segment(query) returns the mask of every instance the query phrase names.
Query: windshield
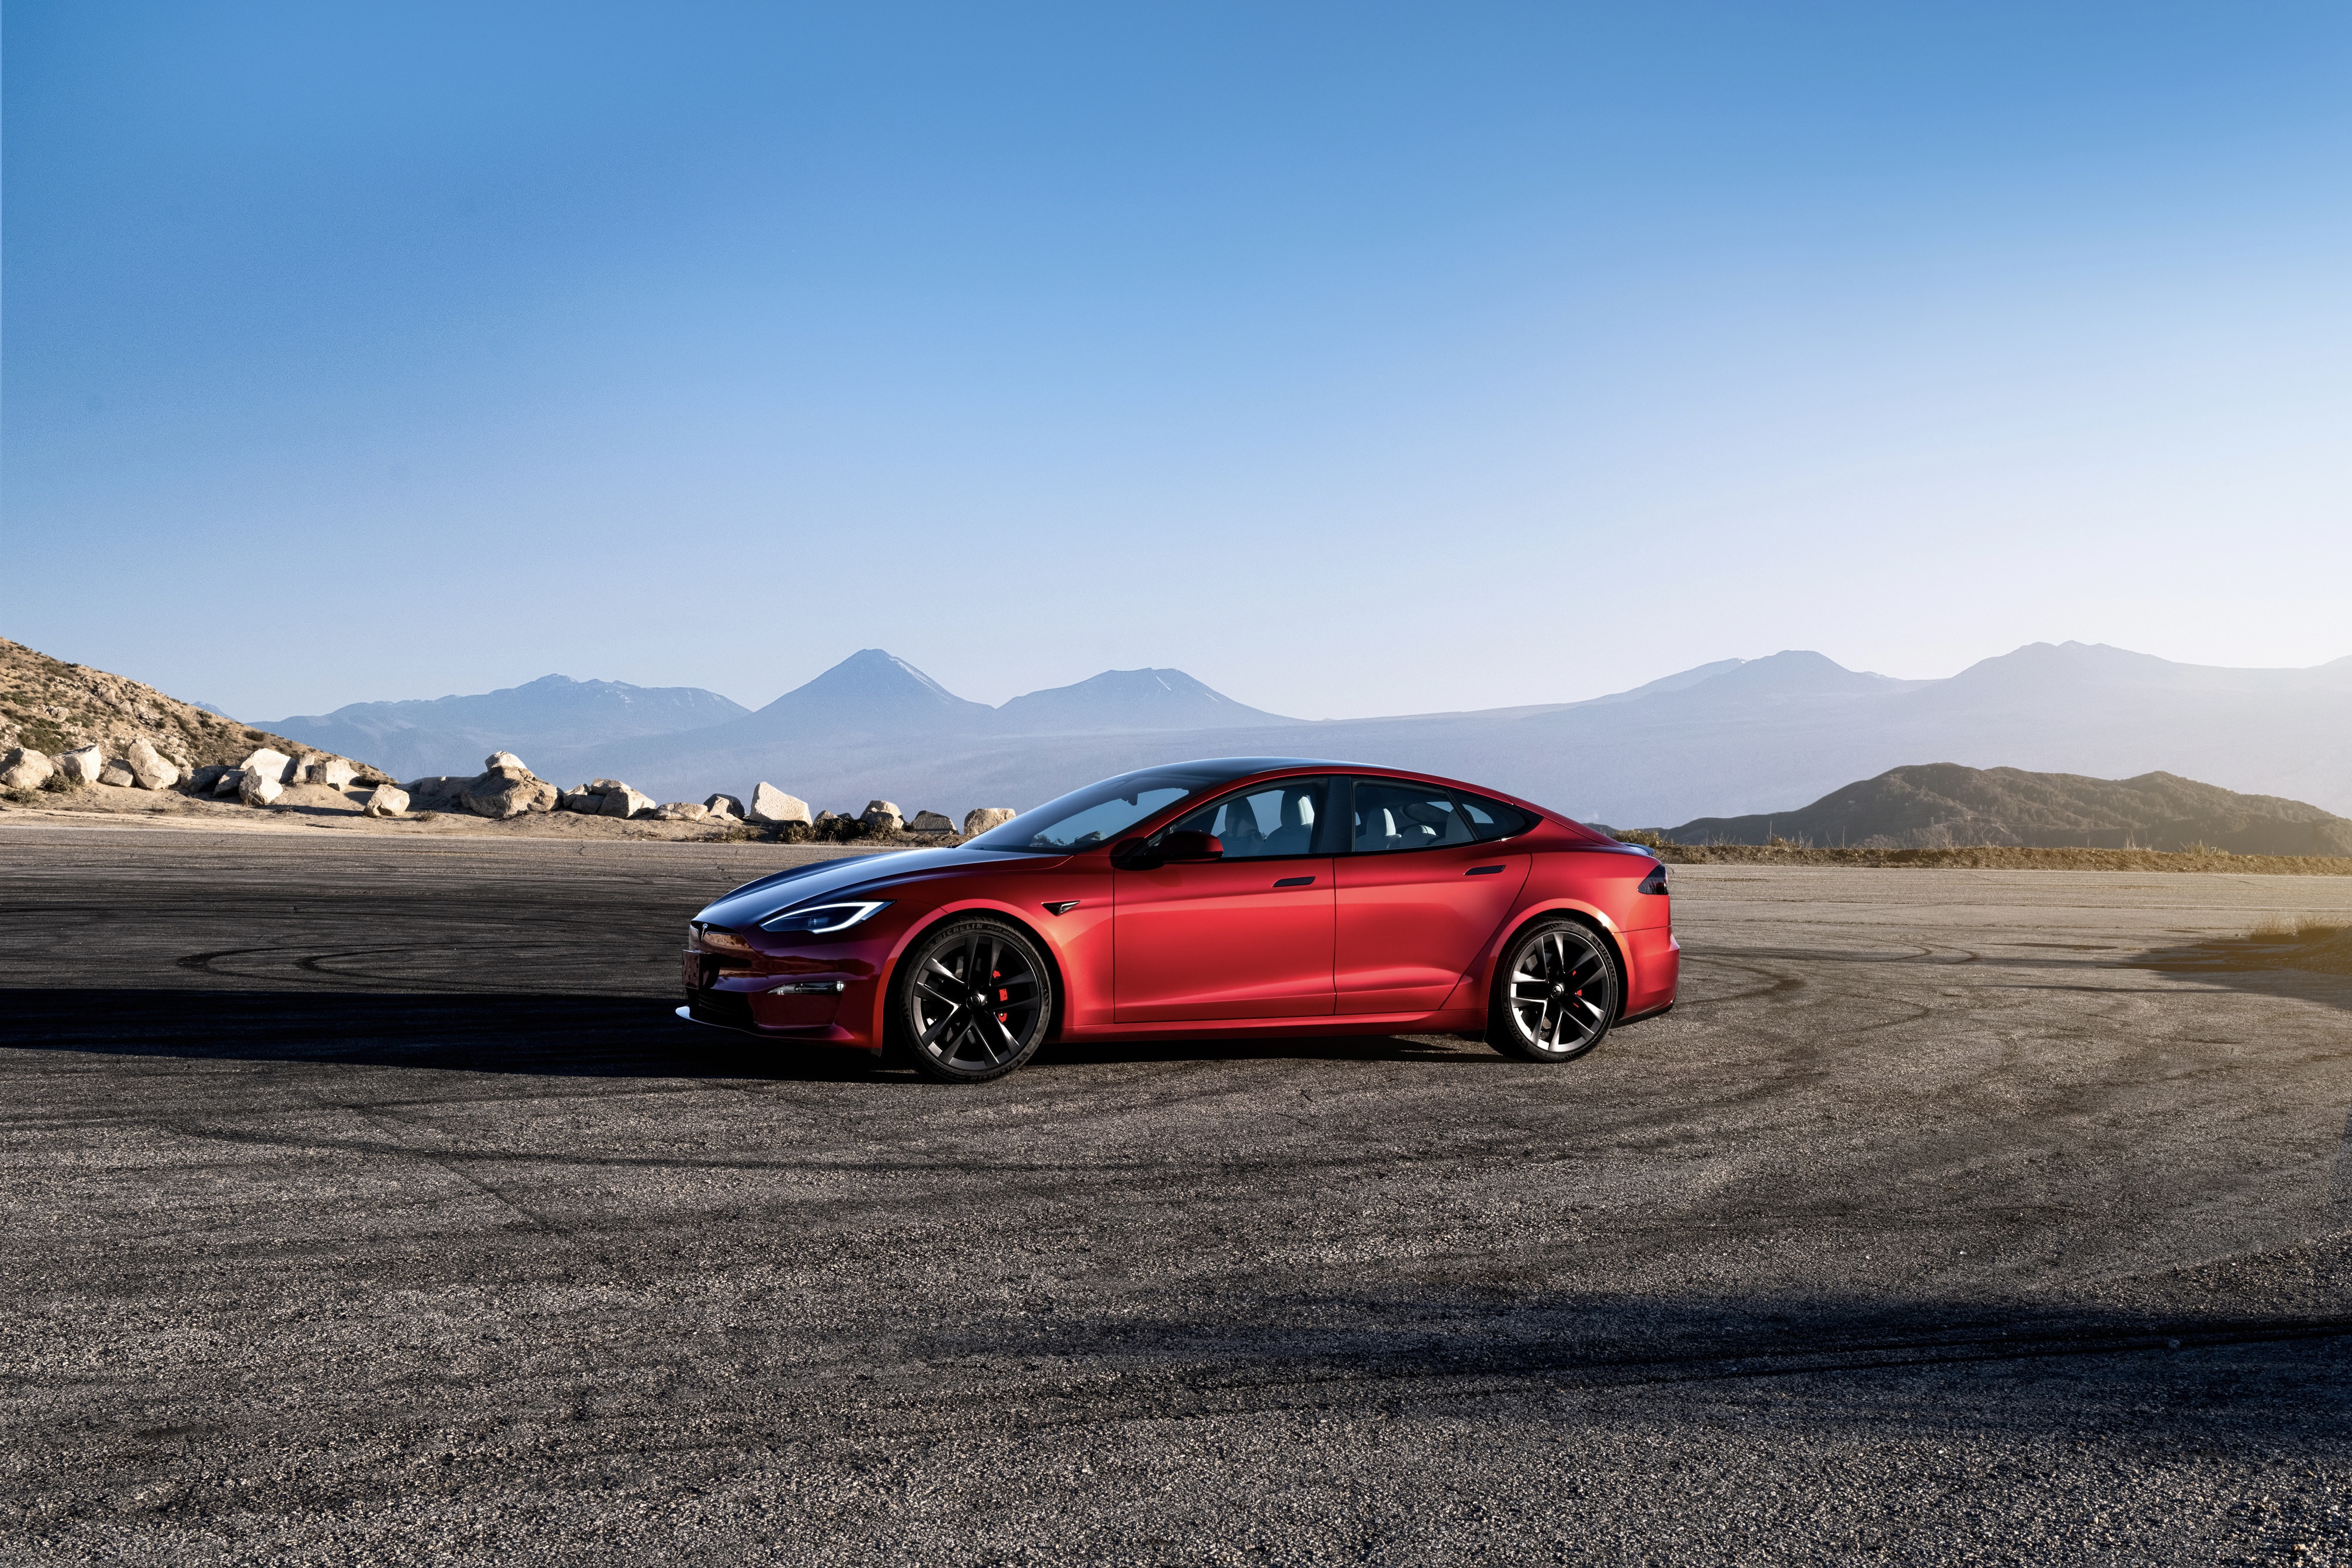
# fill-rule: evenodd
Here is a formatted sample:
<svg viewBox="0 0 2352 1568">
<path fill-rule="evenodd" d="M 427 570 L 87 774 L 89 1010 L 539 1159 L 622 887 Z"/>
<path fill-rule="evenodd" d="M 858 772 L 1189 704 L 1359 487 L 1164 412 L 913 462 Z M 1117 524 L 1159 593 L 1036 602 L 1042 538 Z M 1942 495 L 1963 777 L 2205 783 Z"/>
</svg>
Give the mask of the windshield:
<svg viewBox="0 0 2352 1568">
<path fill-rule="evenodd" d="M 1175 765 L 1129 773 L 1076 790 L 1016 817 L 968 841 L 967 848 L 1008 851 L 1075 851 L 1114 841 L 1138 823 L 1185 798 L 1287 760 L 1250 758 Z"/>
</svg>

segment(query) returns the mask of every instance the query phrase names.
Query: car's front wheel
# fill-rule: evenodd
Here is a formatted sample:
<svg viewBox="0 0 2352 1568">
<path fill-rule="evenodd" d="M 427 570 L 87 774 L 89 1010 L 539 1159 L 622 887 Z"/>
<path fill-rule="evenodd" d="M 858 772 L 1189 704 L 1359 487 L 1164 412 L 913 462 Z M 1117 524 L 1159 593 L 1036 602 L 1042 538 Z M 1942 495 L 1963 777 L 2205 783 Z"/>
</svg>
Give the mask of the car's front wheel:
<svg viewBox="0 0 2352 1568">
<path fill-rule="evenodd" d="M 1605 943 L 1590 927 L 1570 919 L 1538 920 L 1514 940 L 1504 955 L 1496 985 L 1487 1035 L 1488 1042 L 1504 1054 L 1538 1062 L 1563 1062 L 1586 1053 L 1600 1043 L 1616 1017 L 1622 995 L 1622 979 L 1616 961 Z"/>
<path fill-rule="evenodd" d="M 959 1082 L 984 1082 L 1010 1072 L 1034 1056 L 1050 1026 L 1054 999 L 1051 972 L 1034 941 L 1012 925 L 991 918 L 954 920 L 923 935 L 904 955 L 893 978 L 889 1021 L 893 1053 L 935 1081 Z"/>
</svg>

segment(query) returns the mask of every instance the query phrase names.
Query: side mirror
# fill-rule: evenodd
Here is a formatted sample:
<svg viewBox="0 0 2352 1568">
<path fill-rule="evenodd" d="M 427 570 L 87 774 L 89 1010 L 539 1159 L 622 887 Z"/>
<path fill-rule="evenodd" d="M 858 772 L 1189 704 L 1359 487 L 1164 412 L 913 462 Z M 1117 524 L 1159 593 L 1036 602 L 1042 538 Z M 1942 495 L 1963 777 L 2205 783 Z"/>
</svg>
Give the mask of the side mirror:
<svg viewBox="0 0 2352 1568">
<path fill-rule="evenodd" d="M 1169 862 L 1210 861 L 1222 858 L 1224 852 L 1221 840 L 1204 832 L 1181 831 L 1165 833 L 1159 847 L 1159 858 Z"/>
</svg>

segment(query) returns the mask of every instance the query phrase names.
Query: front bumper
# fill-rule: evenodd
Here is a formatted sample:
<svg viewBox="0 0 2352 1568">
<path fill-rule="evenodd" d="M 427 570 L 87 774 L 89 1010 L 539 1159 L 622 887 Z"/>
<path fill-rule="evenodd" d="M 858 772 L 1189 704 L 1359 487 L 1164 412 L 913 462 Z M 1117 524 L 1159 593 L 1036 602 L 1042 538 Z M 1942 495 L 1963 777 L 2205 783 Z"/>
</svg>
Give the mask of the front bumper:
<svg viewBox="0 0 2352 1568">
<path fill-rule="evenodd" d="M 853 1026 L 870 1018 L 878 967 L 864 955 L 837 948 L 819 959 L 794 955 L 716 953 L 704 948 L 688 948 L 682 954 L 681 976 L 686 1004 L 677 1013 L 689 1020 L 772 1039 L 869 1049 L 876 1043 Z"/>
</svg>

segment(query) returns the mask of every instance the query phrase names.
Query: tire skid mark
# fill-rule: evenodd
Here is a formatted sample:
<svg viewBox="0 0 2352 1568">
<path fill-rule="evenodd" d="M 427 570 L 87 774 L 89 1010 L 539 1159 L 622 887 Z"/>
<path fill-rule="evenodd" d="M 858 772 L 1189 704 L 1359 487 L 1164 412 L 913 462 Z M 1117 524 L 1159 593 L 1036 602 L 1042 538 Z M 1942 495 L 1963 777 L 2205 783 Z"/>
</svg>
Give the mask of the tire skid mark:
<svg viewBox="0 0 2352 1568">
<path fill-rule="evenodd" d="M 467 1187 L 491 1199 L 541 1232 L 570 1238 L 570 1231 L 521 1204 L 504 1190 L 461 1167 L 463 1163 L 448 1157 L 450 1151 L 420 1147 L 411 1142 L 393 1145 L 412 1159 L 423 1161 Z M 323 1108 L 336 1109 L 396 1136 L 400 1132 L 425 1132 L 430 1135 L 446 1137 L 437 1130 L 346 1102 L 322 1101 L 317 1103 Z"/>
<path fill-rule="evenodd" d="M 923 1368 L 924 1388 L 910 1393 L 835 1378 L 803 1385 L 803 1402 L 779 1401 L 772 1389 L 756 1407 L 725 1405 L 697 1410 L 698 1425 L 742 1423 L 763 1432 L 789 1427 L 800 1441 L 824 1441 L 829 1433 L 859 1443 L 968 1438 L 978 1429 L 1021 1434 L 1319 1409 L 1403 1396 L 1446 1404 L 1524 1396 L 1532 1388 L 1597 1390 L 1750 1382 L 2150 1354 L 2172 1354 L 2252 1345 L 2324 1343 L 2352 1336 L 2352 1318 L 2238 1322 L 2157 1322 L 2139 1330 L 1923 1338 L 1824 1353 L 1812 1345 L 1726 1347 L 1684 1355 L 1595 1359 L 1506 1354 L 1399 1367 L 1391 1355 L 1338 1366 L 1328 1357 L 1279 1368 L 1262 1364 L 1228 1371 L 1165 1371 L 1129 1364 L 1107 1373 L 1099 1357 L 1088 1368 L 1024 1387 L 991 1365 L 988 1388 L 940 1393 L 934 1367 Z M 715 1437 L 604 1443 L 587 1432 L 575 1458 L 740 1451 L 742 1427 Z M 1037 1354 L 1025 1345 L 983 1357 L 983 1364 Z M 947 1365 L 972 1362 L 967 1354 L 925 1358 Z"/>
</svg>

